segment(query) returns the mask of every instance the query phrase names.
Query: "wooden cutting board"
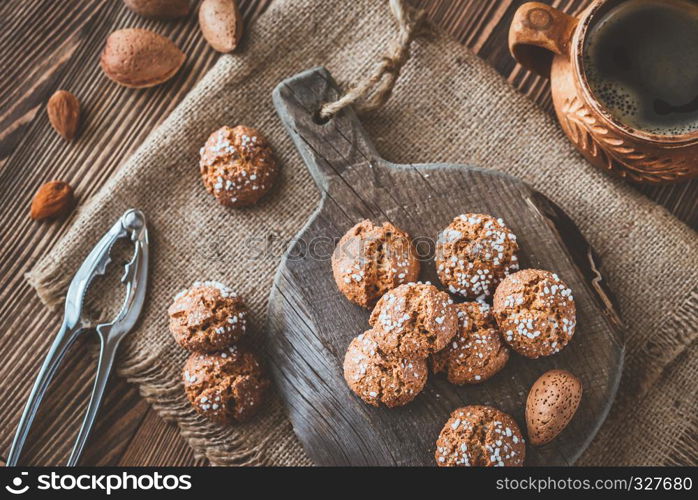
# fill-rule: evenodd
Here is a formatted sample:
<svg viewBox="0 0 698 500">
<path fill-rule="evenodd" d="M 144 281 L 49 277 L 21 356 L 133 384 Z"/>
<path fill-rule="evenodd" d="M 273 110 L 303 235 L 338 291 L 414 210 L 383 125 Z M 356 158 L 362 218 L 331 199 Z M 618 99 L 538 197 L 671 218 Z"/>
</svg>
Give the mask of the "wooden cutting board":
<svg viewBox="0 0 698 500">
<path fill-rule="evenodd" d="M 490 404 L 514 416 L 525 434 L 524 407 L 529 388 L 542 373 L 553 368 L 566 368 L 582 380 L 584 392 L 581 404 L 571 424 L 556 440 L 542 447 L 527 446 L 526 465 L 562 465 L 574 463 L 592 439 L 611 407 L 621 374 L 624 350 L 621 324 L 598 270 L 599 262 L 571 220 L 555 204 L 514 177 L 472 166 L 444 164 L 394 164 L 380 158 L 353 111 L 347 109 L 326 123 L 319 123 L 316 113 L 322 103 L 336 99 L 339 91 L 329 72 L 317 67 L 282 82 L 272 94 L 276 109 L 323 195 L 318 208 L 297 236 L 279 266 L 270 298 L 266 342 L 269 363 L 295 431 L 309 456 L 319 465 L 434 465 L 435 440 L 452 410 L 467 404 Z M 519 238 L 521 266 L 555 271 L 573 289 L 579 322 L 574 339 L 559 355 L 533 361 L 513 354 L 507 366 L 490 380 L 477 386 L 457 387 L 440 376 L 430 375 L 426 388 L 412 403 L 397 409 L 375 408 L 365 404 L 349 390 L 343 378 L 342 362 L 350 340 L 367 329 L 369 312 L 349 302 L 340 294 L 333 280 L 330 257 L 336 243 L 348 229 L 364 218 L 377 222 L 390 221 L 421 242 L 433 242 L 437 234 L 457 215 L 467 212 L 487 213 L 503 219 Z M 433 261 L 423 262 L 420 279 L 439 285 Z"/>
</svg>

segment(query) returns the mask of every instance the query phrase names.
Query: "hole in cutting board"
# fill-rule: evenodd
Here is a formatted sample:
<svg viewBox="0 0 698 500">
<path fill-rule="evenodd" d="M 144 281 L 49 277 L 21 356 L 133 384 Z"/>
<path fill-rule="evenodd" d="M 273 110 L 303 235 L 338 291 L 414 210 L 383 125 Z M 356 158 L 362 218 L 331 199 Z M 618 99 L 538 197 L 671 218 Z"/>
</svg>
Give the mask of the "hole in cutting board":
<svg viewBox="0 0 698 500">
<path fill-rule="evenodd" d="M 321 108 L 318 108 L 312 115 L 312 119 L 315 124 L 320 125 L 324 125 L 331 121 L 332 117 L 323 117 L 321 114 Z"/>
</svg>

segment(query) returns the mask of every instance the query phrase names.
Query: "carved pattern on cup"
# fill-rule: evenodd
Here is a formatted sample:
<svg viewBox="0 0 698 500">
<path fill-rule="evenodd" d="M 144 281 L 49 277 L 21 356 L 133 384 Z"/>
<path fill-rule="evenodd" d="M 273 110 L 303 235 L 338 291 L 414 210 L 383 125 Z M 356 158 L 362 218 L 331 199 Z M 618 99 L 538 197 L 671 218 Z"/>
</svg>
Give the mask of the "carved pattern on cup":
<svg viewBox="0 0 698 500">
<path fill-rule="evenodd" d="M 568 135 L 574 144 L 599 164 L 623 177 L 639 182 L 671 182 L 689 174 L 692 170 L 686 161 L 676 161 L 668 156 L 661 157 L 641 151 L 599 122 L 576 95 L 565 99 L 561 108 L 561 114 L 563 125 L 567 130 Z"/>
</svg>

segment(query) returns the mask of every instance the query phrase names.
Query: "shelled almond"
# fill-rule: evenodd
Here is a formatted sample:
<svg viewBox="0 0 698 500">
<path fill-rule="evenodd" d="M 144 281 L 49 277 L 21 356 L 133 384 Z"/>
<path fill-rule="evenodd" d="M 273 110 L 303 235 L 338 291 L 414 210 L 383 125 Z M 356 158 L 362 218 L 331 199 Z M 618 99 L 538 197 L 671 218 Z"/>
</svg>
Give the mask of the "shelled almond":
<svg viewBox="0 0 698 500">
<path fill-rule="evenodd" d="M 47 104 L 47 112 L 50 123 L 55 130 L 68 141 L 72 140 L 76 135 L 79 123 L 80 109 L 80 104 L 77 98 L 70 92 L 63 90 L 58 90 L 52 95 Z"/>
<path fill-rule="evenodd" d="M 73 189 L 68 183 L 60 181 L 50 181 L 39 188 L 32 201 L 30 214 L 32 219 L 37 220 L 56 217 L 66 214 L 74 205 Z"/>
</svg>

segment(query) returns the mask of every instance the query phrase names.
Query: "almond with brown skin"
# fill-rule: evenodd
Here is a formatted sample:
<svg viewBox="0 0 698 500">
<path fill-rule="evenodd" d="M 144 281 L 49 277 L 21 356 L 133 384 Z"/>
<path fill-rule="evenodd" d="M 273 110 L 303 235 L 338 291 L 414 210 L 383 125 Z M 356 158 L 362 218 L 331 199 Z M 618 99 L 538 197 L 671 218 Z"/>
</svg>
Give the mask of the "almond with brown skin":
<svg viewBox="0 0 698 500">
<path fill-rule="evenodd" d="M 552 441 L 571 421 L 579 405 L 582 394 L 582 385 L 580 380 L 570 372 L 563 370 L 555 369 L 544 373 L 532 386 L 527 399 L 525 414 L 530 444 L 541 445 Z"/>
<path fill-rule="evenodd" d="M 76 135 L 79 123 L 80 107 L 78 99 L 70 92 L 63 90 L 57 90 L 50 98 L 47 104 L 47 112 L 50 123 L 55 130 L 68 141 L 72 140 Z"/>
<path fill-rule="evenodd" d="M 233 51 L 237 47 L 243 32 L 243 26 L 242 17 L 239 11 L 236 0 L 204 0 L 201 5 L 199 11 L 199 24 L 203 35 L 212 48 L 219 52 L 226 53 Z"/>
<path fill-rule="evenodd" d="M 61 181 L 51 181 L 41 186 L 36 193 L 32 201 L 30 214 L 32 219 L 37 220 L 57 217 L 66 213 L 73 207 L 74 203 L 73 191 L 70 185 Z"/>
<path fill-rule="evenodd" d="M 173 77 L 184 63 L 185 55 L 171 40 L 149 30 L 143 29 L 124 29 L 112 33 L 108 38 L 100 59 L 100 64 L 107 77 L 121 85 L 132 88 L 142 88 L 151 87 L 162 83 Z"/>
<path fill-rule="evenodd" d="M 134 12 L 145 17 L 161 19 L 173 19 L 185 16 L 189 13 L 191 0 L 124 0 L 125 5 Z"/>
</svg>

